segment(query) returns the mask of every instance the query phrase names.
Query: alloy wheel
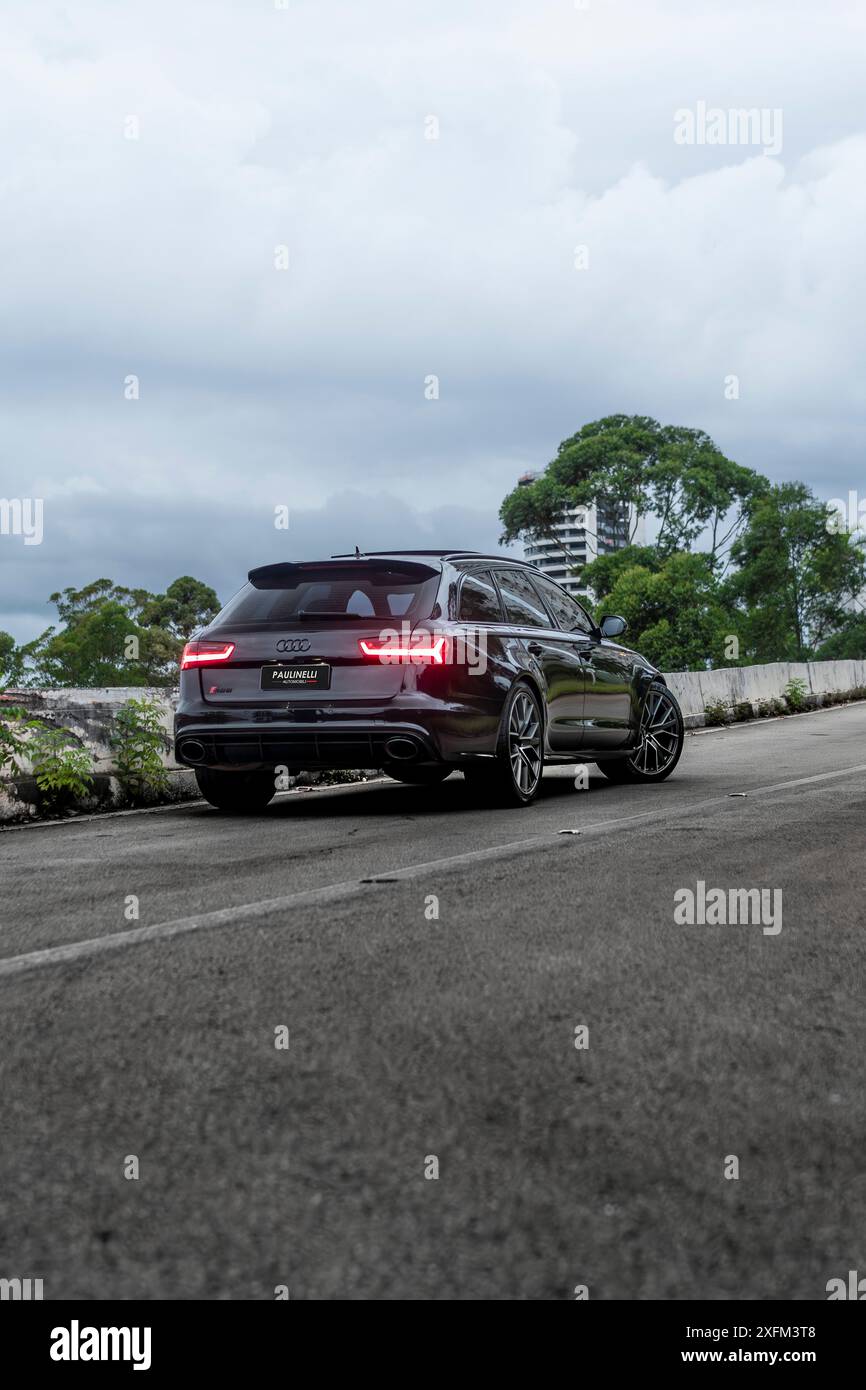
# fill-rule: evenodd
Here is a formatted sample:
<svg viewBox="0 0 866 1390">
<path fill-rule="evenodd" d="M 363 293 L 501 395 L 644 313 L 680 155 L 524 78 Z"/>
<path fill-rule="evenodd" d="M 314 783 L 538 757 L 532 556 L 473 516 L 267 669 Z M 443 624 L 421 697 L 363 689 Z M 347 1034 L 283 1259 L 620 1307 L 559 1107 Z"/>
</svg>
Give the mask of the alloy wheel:
<svg viewBox="0 0 866 1390">
<path fill-rule="evenodd" d="M 639 746 L 629 760 L 636 771 L 651 777 L 662 774 L 676 758 L 679 749 L 680 739 L 676 707 L 664 691 L 653 688 L 648 695 L 641 722 Z"/>
<path fill-rule="evenodd" d="M 514 784 L 524 796 L 533 795 L 541 775 L 543 757 L 541 720 L 534 700 L 526 691 L 520 691 L 512 703 L 509 720 L 508 747 Z"/>
</svg>

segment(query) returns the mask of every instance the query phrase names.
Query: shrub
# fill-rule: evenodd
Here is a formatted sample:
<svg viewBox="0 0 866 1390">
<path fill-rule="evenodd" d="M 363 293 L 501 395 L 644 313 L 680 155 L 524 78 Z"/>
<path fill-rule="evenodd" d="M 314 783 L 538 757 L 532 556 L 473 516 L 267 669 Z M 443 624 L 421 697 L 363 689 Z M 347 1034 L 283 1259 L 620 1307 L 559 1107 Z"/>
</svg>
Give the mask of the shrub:
<svg viewBox="0 0 866 1390">
<path fill-rule="evenodd" d="M 45 727 L 40 720 L 30 719 L 25 709 L 16 706 L 3 709 L 0 719 L 0 778 L 6 779 L 20 773 L 19 759 L 27 756 L 28 748 L 27 732 Z"/>
<path fill-rule="evenodd" d="M 794 711 L 798 711 L 804 708 L 807 689 L 806 682 L 800 678 L 792 678 L 787 682 L 783 693 L 789 708 Z"/>
<path fill-rule="evenodd" d="M 787 713 L 787 708 L 782 701 L 776 698 L 770 698 L 763 701 L 759 701 L 755 706 L 755 712 L 758 717 L 764 718 L 768 718 Z"/>
<path fill-rule="evenodd" d="M 89 751 L 78 742 L 69 730 L 41 724 L 35 731 L 27 749 L 36 783 L 48 802 L 52 804 L 70 799 L 79 800 L 87 795 L 93 779 L 92 760 Z"/>
<path fill-rule="evenodd" d="M 161 753 L 169 745 L 163 728 L 159 703 L 142 698 L 130 699 L 121 707 L 116 716 L 116 731 L 110 741 L 115 754 L 117 775 L 125 796 L 134 803 L 149 800 L 166 793 L 169 787 L 169 775 L 162 762 Z"/>
<path fill-rule="evenodd" d="M 729 707 L 726 702 L 721 700 L 708 702 L 705 706 L 705 722 L 707 726 L 718 726 L 723 725 L 729 722 L 730 716 Z"/>
<path fill-rule="evenodd" d="M 736 703 L 732 706 L 733 712 L 733 716 L 736 721 L 744 721 L 753 718 L 753 711 L 751 703 L 747 701 L 741 701 Z"/>
</svg>

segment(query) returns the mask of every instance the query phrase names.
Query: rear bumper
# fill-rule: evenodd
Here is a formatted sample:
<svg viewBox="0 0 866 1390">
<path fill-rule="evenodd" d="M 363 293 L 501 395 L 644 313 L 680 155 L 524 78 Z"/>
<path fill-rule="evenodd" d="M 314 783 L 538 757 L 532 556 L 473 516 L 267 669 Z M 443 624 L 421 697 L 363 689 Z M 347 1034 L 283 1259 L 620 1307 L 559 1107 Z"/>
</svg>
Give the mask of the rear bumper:
<svg viewBox="0 0 866 1390">
<path fill-rule="evenodd" d="M 377 768 L 390 761 L 403 761 L 407 764 L 442 760 L 423 730 L 397 725 L 392 728 L 346 727 L 336 730 L 313 726 L 306 728 L 293 726 L 289 729 L 228 727 L 220 729 L 185 730 L 176 740 L 175 755 L 180 764 L 226 770 L 239 769 L 271 769 L 281 765 L 289 769 L 340 768 Z M 392 753 L 385 747 L 393 741 Z"/>
<path fill-rule="evenodd" d="M 431 702 L 432 708 L 357 710 L 336 714 L 322 712 L 318 718 L 277 716 L 276 711 L 179 710 L 175 723 L 175 758 L 180 765 L 224 770 L 285 768 L 301 770 L 338 768 L 379 768 L 389 761 L 406 765 L 447 762 L 454 765 L 494 752 L 498 728 L 497 712 L 482 713 L 462 706 Z"/>
</svg>

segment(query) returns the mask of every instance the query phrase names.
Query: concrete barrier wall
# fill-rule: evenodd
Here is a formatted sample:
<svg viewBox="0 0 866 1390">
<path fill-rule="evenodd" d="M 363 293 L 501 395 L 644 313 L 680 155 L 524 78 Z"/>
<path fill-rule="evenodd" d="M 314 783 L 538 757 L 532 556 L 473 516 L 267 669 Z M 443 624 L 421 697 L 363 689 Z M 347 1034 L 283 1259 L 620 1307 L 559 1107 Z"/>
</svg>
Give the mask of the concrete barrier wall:
<svg viewBox="0 0 866 1390">
<path fill-rule="evenodd" d="M 6 691 L 0 699 L 0 716 L 4 707 L 17 706 L 50 725 L 67 729 L 91 753 L 94 778 L 89 796 L 80 805 L 79 810 L 89 811 L 117 805 L 121 790 L 115 775 L 114 754 L 110 744 L 116 712 L 129 699 L 147 697 L 159 705 L 167 741 L 161 759 L 169 772 L 168 800 L 197 796 L 198 790 L 192 770 L 178 767 L 171 754 L 171 741 L 174 707 L 179 692 L 159 688 L 121 687 Z M 22 775 L 9 779 L 16 784 L 17 796 L 0 785 L 0 824 L 29 819 L 44 813 L 43 799 L 31 775 L 32 767 L 21 757 Z"/>
<path fill-rule="evenodd" d="M 124 687 L 95 688 L 29 689 L 5 692 L 0 707 L 14 705 L 25 708 L 32 716 L 71 731 L 92 754 L 95 774 L 113 774 L 114 760 L 110 742 L 114 729 L 114 718 L 119 708 L 129 700 L 145 698 L 154 701 L 160 706 L 167 742 L 163 762 L 168 769 L 176 769 L 177 765 L 170 753 L 174 710 L 179 691 L 162 688 Z"/>
<path fill-rule="evenodd" d="M 807 693 L 815 696 L 840 695 L 866 687 L 866 661 L 843 660 L 808 663 L 774 663 L 756 666 L 721 668 L 709 671 L 665 673 L 665 677 L 671 689 L 676 695 L 687 718 L 702 716 L 707 705 L 721 702 L 730 705 L 746 702 L 752 705 L 782 697 L 786 686 L 791 679 L 803 680 Z"/>
</svg>

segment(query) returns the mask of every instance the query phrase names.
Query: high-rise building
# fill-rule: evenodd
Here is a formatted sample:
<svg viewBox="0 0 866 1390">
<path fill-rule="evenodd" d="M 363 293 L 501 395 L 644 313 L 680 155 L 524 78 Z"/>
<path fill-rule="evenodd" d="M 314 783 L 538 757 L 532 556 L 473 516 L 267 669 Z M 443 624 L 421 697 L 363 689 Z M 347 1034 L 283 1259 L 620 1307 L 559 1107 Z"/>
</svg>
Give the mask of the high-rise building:
<svg viewBox="0 0 866 1390">
<path fill-rule="evenodd" d="M 524 559 L 538 568 L 576 597 L 593 598 L 586 585 L 571 572 L 575 566 L 589 563 L 600 555 L 611 553 L 629 544 L 642 544 L 644 535 L 643 517 L 639 520 L 633 538 L 629 539 L 631 529 L 634 525 L 634 509 L 628 504 L 596 504 L 564 509 L 554 528 L 555 536 L 524 542 Z M 527 486 L 541 476 L 535 472 L 527 472 L 518 478 L 518 485 Z"/>
</svg>

